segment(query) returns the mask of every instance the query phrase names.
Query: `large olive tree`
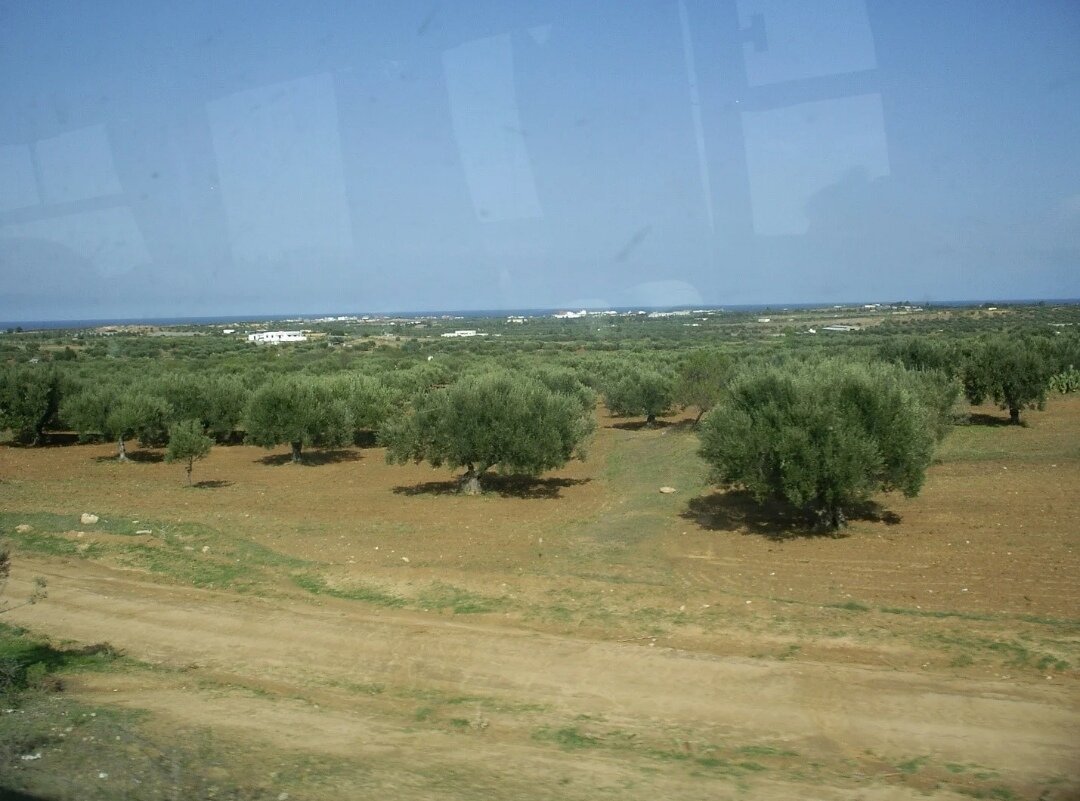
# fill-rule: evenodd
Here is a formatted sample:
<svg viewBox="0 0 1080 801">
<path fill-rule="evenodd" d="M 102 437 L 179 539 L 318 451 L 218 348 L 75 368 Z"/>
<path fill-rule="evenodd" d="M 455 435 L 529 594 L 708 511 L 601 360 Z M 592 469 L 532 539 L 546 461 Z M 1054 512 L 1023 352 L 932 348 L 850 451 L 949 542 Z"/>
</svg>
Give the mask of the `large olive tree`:
<svg viewBox="0 0 1080 801">
<path fill-rule="evenodd" d="M 45 428 L 55 421 L 61 399 L 61 382 L 58 372 L 46 364 L 8 366 L 0 370 L 0 430 L 10 430 L 17 441 L 35 445 L 41 441 Z"/>
<path fill-rule="evenodd" d="M 725 396 L 703 420 L 700 429 L 701 455 L 711 464 L 718 483 L 745 487 L 756 499 L 779 498 L 815 516 L 825 526 L 836 529 L 845 523 L 845 511 L 879 491 L 898 489 L 911 497 L 920 490 L 935 444 L 935 421 L 921 399 L 923 390 L 914 376 L 898 366 L 875 363 L 870 365 L 831 359 L 817 362 L 778 366 L 759 365 L 745 369 L 733 379 Z"/>
<path fill-rule="evenodd" d="M 582 445 L 594 428 L 593 409 L 584 407 L 579 397 L 551 390 L 536 378 L 507 371 L 494 372 L 464 377 L 447 387 L 431 391 L 417 398 L 414 407 L 385 427 L 382 437 L 387 447 L 387 460 L 391 463 L 426 461 L 436 467 L 446 465 L 453 469 L 466 468 L 460 486 L 467 495 L 482 492 L 482 477 L 490 468 L 509 474 L 533 476 L 563 466 L 572 458 L 583 457 Z"/>
<path fill-rule="evenodd" d="M 645 416 L 647 425 L 652 426 L 655 422 L 657 416 L 667 413 L 674 403 L 674 382 L 670 376 L 652 369 L 630 367 L 609 381 L 603 392 L 605 403 L 613 414 L 629 416 Z"/>
<path fill-rule="evenodd" d="M 327 447 L 349 444 L 352 438 L 353 426 L 348 407 L 325 381 L 311 377 L 274 377 L 256 390 L 250 400 L 245 419 L 248 441 L 268 449 L 287 442 L 291 446 L 291 461 L 298 464 L 302 459 L 302 450 L 305 445 Z"/>
<path fill-rule="evenodd" d="M 1000 335 L 978 343 L 969 350 L 964 366 L 963 379 L 965 393 L 972 404 L 979 404 L 989 397 L 1000 409 L 1008 409 L 1011 424 L 1019 424 L 1021 410 L 1027 408 L 1043 408 L 1054 369 L 1041 350 L 1033 344 Z"/>
<path fill-rule="evenodd" d="M 83 440 L 100 436 L 117 441 L 117 460 L 127 461 L 126 441 L 134 436 L 142 445 L 153 446 L 164 444 L 168 438 L 168 428 L 174 417 L 173 409 L 162 397 L 144 392 L 134 387 L 87 387 L 63 400 L 60 411 L 62 418 L 77 431 Z"/>
</svg>

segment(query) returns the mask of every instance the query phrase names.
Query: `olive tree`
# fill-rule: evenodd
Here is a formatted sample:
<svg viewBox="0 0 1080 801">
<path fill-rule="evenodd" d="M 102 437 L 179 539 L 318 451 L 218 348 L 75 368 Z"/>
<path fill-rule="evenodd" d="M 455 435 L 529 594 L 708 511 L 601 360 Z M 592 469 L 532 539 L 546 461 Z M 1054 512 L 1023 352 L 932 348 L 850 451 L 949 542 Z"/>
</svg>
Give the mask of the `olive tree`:
<svg viewBox="0 0 1080 801">
<path fill-rule="evenodd" d="M 198 420 L 207 432 L 219 442 L 227 441 L 240 424 L 247 404 L 248 392 L 239 378 L 228 375 L 169 374 L 148 382 L 148 389 L 166 399 L 173 408 L 177 420 Z"/>
<path fill-rule="evenodd" d="M 880 356 L 885 360 L 899 363 L 912 370 L 927 370 L 938 371 L 954 377 L 960 372 L 961 362 L 955 346 L 951 343 L 924 336 L 890 337 L 879 349 Z"/>
<path fill-rule="evenodd" d="M 1021 410 L 1027 408 L 1043 408 L 1053 369 L 1038 348 L 1032 347 L 1027 343 L 1002 336 L 998 336 L 980 342 L 970 349 L 964 366 L 963 379 L 965 393 L 971 404 L 979 404 L 989 397 L 999 408 L 1008 410 L 1010 423 L 1019 425 Z"/>
<path fill-rule="evenodd" d="M 57 371 L 44 365 L 28 365 L 24 366 L 12 366 L 0 371 L 0 430 L 9 429 L 17 441 L 36 445 L 41 441 L 45 428 L 55 421 L 61 399 L 61 382 Z"/>
<path fill-rule="evenodd" d="M 733 361 L 729 354 L 713 349 L 698 349 L 690 353 L 679 366 L 674 389 L 674 399 L 684 407 L 691 406 L 698 409 L 697 422 L 719 401 L 732 371 Z"/>
<path fill-rule="evenodd" d="M 157 446 L 165 443 L 168 438 L 168 428 L 174 417 L 173 409 L 163 398 L 132 388 L 90 387 L 66 398 L 61 406 L 61 414 L 64 420 L 77 431 L 82 440 L 100 436 L 117 441 L 117 457 L 119 461 L 128 461 L 126 441 L 134 436 L 143 446 Z"/>
<path fill-rule="evenodd" d="M 493 372 L 463 377 L 446 388 L 437 389 L 417 398 L 412 409 L 387 425 L 382 433 L 389 464 L 428 461 L 434 467 L 466 468 L 461 480 L 461 490 L 468 495 L 482 492 L 482 477 L 491 468 L 507 474 L 532 476 L 563 466 L 572 458 L 584 458 L 583 444 L 594 427 L 593 413 L 571 395 L 554 392 L 535 378 L 506 371 Z"/>
<path fill-rule="evenodd" d="M 582 381 L 574 370 L 565 367 L 545 366 L 534 367 L 525 373 L 531 377 L 537 380 L 551 391 L 569 397 L 579 404 L 583 410 L 592 411 L 596 405 L 596 393 Z"/>
<path fill-rule="evenodd" d="M 377 432 L 393 410 L 395 401 L 395 393 L 377 378 L 355 373 L 346 373 L 326 380 L 332 394 L 344 404 L 349 413 L 354 443 L 360 443 L 366 436 L 370 442 L 371 432 Z"/>
<path fill-rule="evenodd" d="M 657 416 L 669 411 L 674 402 L 674 383 L 670 377 L 655 370 L 630 368 L 609 382 L 603 392 L 605 403 L 613 414 L 628 416 L 645 416 L 647 425 L 654 425 Z"/>
<path fill-rule="evenodd" d="M 185 463 L 188 486 L 192 485 L 192 476 L 194 461 L 204 459 L 209 453 L 213 444 L 213 439 L 205 435 L 202 424 L 197 420 L 185 420 L 171 426 L 169 430 L 169 439 L 165 457 L 166 462 L 179 461 Z"/>
<path fill-rule="evenodd" d="M 321 447 L 341 446 L 350 443 L 353 429 L 348 407 L 325 382 L 314 378 L 278 377 L 272 379 L 255 391 L 248 406 L 245 421 L 248 441 L 268 449 L 287 442 L 290 446 L 292 463 L 299 463 L 302 459 L 302 448 L 306 445 Z"/>
<path fill-rule="evenodd" d="M 818 362 L 754 366 L 741 371 L 732 381 L 724 398 L 703 419 L 700 430 L 700 454 L 713 468 L 716 480 L 726 486 L 744 486 L 759 502 L 772 496 L 814 515 L 824 525 L 835 530 L 845 523 L 845 511 L 879 491 L 900 490 L 909 497 L 919 493 L 935 444 L 934 420 L 921 399 L 922 390 L 913 376 L 899 366 L 877 363 L 861 364 L 831 359 Z"/>
</svg>

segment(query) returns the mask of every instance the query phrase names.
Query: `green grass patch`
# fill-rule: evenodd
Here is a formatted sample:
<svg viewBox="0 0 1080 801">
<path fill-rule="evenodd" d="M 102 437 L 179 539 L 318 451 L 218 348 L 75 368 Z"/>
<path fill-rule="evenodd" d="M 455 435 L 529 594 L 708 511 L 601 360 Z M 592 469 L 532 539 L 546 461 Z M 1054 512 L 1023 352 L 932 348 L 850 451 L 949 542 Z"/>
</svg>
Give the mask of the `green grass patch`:
<svg viewBox="0 0 1080 801">
<path fill-rule="evenodd" d="M 1032 668 L 1042 671 L 1052 670 L 1065 671 L 1071 668 L 1071 663 L 1061 656 L 1044 650 L 1046 643 L 1040 643 L 1038 649 L 1018 640 L 997 639 L 945 632 L 926 632 L 921 635 L 923 640 L 935 645 L 961 651 L 953 661 L 953 666 L 964 666 L 974 660 L 972 653 L 998 658 L 1004 665 L 1016 668 Z"/>
<path fill-rule="evenodd" d="M 577 727 L 567 727 L 556 729 L 544 727 L 534 732 L 533 739 L 553 742 L 566 750 L 574 750 L 597 747 L 603 744 L 599 738 L 581 732 Z"/>
<path fill-rule="evenodd" d="M 881 607 L 879 611 L 886 614 L 941 619 L 954 618 L 978 621 L 992 621 L 999 619 L 999 615 L 942 610 L 927 610 L 896 607 Z"/>
<path fill-rule="evenodd" d="M 798 756 L 797 752 L 791 750 L 770 746 L 752 745 L 738 748 L 737 753 L 743 756 L 762 757 L 793 757 Z"/>
<path fill-rule="evenodd" d="M 909 775 L 917 773 L 929 762 L 929 756 L 920 756 L 898 763 L 897 767 L 900 772 Z"/>
<path fill-rule="evenodd" d="M 285 555 L 243 538 L 226 535 L 216 529 L 196 523 L 165 523 L 114 516 L 101 516 L 96 524 L 81 524 L 78 516 L 47 513 L 22 513 L 0 512 L 0 531 L 13 542 L 17 550 L 43 555 L 115 560 L 122 564 L 139 568 L 176 582 L 205 588 L 251 590 L 267 579 L 267 571 L 305 567 L 312 563 Z M 72 531 L 85 532 L 85 537 L 61 536 Z M 15 528 L 23 523 L 32 527 L 29 531 L 18 532 Z M 109 535 L 108 541 L 95 541 L 95 535 Z"/>
<path fill-rule="evenodd" d="M 504 607 L 505 603 L 503 599 L 484 596 L 447 584 L 436 582 L 431 585 L 420 593 L 415 600 L 415 605 L 425 609 L 449 609 L 455 614 L 476 614 L 496 611 Z"/>
<path fill-rule="evenodd" d="M 0 623 L 0 693 L 43 686 L 50 675 L 81 671 L 102 671 L 112 667 L 123 658 L 119 651 L 106 643 L 87 646 L 58 647 L 43 638 L 34 635 L 22 628 Z"/>
<path fill-rule="evenodd" d="M 406 600 L 400 596 L 394 595 L 379 589 L 361 585 L 351 585 L 347 587 L 337 587 L 328 585 L 322 577 L 309 573 L 298 573 L 291 576 L 292 581 L 298 586 L 313 594 L 320 595 L 326 595 L 336 598 L 367 603 L 382 606 L 396 608 L 405 606 Z"/>
</svg>

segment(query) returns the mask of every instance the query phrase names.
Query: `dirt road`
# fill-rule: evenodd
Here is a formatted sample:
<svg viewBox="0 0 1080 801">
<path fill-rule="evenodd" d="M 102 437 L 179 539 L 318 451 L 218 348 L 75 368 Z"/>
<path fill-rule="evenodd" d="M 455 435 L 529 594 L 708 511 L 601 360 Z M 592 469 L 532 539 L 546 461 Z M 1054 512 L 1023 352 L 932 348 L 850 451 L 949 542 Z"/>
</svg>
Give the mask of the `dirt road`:
<svg viewBox="0 0 1080 801">
<path fill-rule="evenodd" d="M 110 642 L 130 656 L 168 669 L 96 675 L 84 680 L 80 692 L 110 702 L 147 709 L 166 722 L 203 727 L 268 747 L 364 760 L 373 788 L 397 787 L 398 797 L 425 797 L 438 785 L 445 795 L 467 797 L 489 782 L 496 797 L 575 797 L 606 789 L 623 797 L 716 798 L 717 787 L 738 788 L 741 798 L 876 798 L 953 797 L 960 784 L 941 785 L 942 777 L 982 766 L 1024 798 L 1057 781 L 1056 799 L 1075 772 L 1080 724 L 1075 682 L 971 681 L 918 672 L 806 661 L 792 662 L 729 658 L 632 642 L 593 641 L 430 615 L 377 610 L 355 603 L 256 598 L 149 582 L 141 574 L 84 562 L 26 560 L 10 588 L 17 596 L 31 574 L 49 579 L 49 602 L 11 612 L 10 620 L 58 638 Z"/>
</svg>

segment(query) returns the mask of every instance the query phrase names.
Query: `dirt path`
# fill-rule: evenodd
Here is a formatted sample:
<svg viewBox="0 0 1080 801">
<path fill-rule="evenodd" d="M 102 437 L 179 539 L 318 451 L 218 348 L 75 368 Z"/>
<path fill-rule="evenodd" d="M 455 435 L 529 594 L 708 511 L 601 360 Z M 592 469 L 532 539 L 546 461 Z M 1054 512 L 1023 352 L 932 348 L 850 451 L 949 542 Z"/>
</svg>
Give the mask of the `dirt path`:
<svg viewBox="0 0 1080 801">
<path fill-rule="evenodd" d="M 190 725 L 208 726 L 279 747 L 378 759 L 380 776 L 413 775 L 420 751 L 427 771 L 438 765 L 499 781 L 504 792 L 523 782 L 534 798 L 558 795 L 550 778 L 561 770 L 577 782 L 621 788 L 633 796 L 710 797 L 708 782 L 679 766 L 660 761 L 661 772 L 643 773 L 640 765 L 678 748 L 695 757 L 718 747 L 760 754 L 787 753 L 793 758 L 742 783 L 754 798 L 808 797 L 793 768 L 795 762 L 829 766 L 810 795 L 841 798 L 862 784 L 861 798 L 907 798 L 935 788 L 897 783 L 904 761 L 922 758 L 933 764 L 988 766 L 1020 790 L 1073 774 L 1080 737 L 1080 715 L 1074 688 L 1057 682 L 1043 685 L 971 680 L 837 664 L 736 659 L 629 643 L 601 642 L 418 614 L 378 611 L 356 604 L 270 600 L 146 582 L 139 574 L 88 563 L 23 560 L 11 591 L 24 592 L 27 575 L 47 576 L 49 602 L 9 613 L 10 620 L 58 638 L 109 642 L 138 659 L 184 670 L 94 676 L 83 690 Z M 419 707 L 453 706 L 461 732 L 417 724 Z M 570 731 L 587 747 L 568 758 L 557 746 L 542 733 Z M 230 691 L 207 694 L 208 685 Z"/>
</svg>

